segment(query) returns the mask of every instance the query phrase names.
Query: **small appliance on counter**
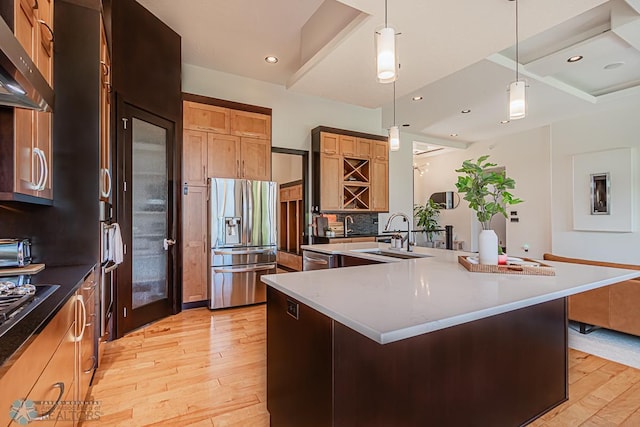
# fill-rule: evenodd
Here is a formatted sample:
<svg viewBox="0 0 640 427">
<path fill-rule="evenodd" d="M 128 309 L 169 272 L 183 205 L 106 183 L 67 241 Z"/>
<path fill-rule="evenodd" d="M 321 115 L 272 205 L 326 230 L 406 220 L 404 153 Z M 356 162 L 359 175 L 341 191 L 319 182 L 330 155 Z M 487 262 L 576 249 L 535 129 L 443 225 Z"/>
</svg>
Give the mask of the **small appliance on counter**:
<svg viewBox="0 0 640 427">
<path fill-rule="evenodd" d="M 0 267 L 21 267 L 28 266 L 31 262 L 31 244 L 29 239 L 0 239 Z"/>
</svg>

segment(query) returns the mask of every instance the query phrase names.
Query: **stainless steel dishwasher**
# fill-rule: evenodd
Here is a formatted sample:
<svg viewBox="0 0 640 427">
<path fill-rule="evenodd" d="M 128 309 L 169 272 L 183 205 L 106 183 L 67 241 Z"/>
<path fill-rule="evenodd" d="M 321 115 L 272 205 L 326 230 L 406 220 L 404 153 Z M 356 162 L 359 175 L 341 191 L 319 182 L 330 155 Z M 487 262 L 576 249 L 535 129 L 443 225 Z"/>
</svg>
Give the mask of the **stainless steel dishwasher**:
<svg viewBox="0 0 640 427">
<path fill-rule="evenodd" d="M 338 267 L 338 259 L 336 255 L 322 253 L 311 251 L 303 250 L 303 271 L 307 271 L 325 269 Z"/>
</svg>

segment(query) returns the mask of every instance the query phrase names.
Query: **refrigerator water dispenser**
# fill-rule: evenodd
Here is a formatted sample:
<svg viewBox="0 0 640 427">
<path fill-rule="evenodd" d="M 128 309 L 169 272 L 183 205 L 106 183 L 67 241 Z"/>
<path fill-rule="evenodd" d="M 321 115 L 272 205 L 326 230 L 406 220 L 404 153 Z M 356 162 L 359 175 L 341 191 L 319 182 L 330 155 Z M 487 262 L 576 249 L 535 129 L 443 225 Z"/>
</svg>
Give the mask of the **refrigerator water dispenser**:
<svg viewBox="0 0 640 427">
<path fill-rule="evenodd" d="M 232 244 L 239 244 L 240 242 L 241 218 L 239 217 L 225 217 L 225 242 L 227 245 Z"/>
</svg>

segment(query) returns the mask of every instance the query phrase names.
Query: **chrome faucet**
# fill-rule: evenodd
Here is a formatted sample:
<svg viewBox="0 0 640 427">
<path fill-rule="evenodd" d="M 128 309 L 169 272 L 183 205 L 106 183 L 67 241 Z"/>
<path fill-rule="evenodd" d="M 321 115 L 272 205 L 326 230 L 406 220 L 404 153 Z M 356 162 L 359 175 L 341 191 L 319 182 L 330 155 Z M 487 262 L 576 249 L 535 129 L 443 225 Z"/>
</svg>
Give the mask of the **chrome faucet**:
<svg viewBox="0 0 640 427">
<path fill-rule="evenodd" d="M 412 237 L 412 222 L 410 218 L 405 214 L 401 212 L 396 212 L 391 215 L 388 220 L 383 231 L 388 232 L 391 223 L 393 219 L 399 216 L 403 218 L 407 223 L 407 237 L 402 239 L 403 246 L 406 239 L 407 243 L 407 251 L 410 252 L 412 251 L 412 247 L 414 244 Z"/>
<path fill-rule="evenodd" d="M 348 228 L 348 220 L 350 220 L 353 225 L 353 219 L 350 215 L 346 215 L 343 220 L 344 226 L 344 236 L 347 237 L 348 233 L 354 230 L 352 230 Z"/>
</svg>

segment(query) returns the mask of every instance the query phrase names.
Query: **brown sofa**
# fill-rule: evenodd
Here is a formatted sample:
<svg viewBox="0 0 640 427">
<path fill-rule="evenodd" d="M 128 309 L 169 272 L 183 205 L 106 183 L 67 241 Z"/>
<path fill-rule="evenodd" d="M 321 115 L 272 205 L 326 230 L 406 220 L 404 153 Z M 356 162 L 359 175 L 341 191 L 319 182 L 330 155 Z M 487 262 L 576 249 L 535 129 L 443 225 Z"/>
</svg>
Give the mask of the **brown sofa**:
<svg viewBox="0 0 640 427">
<path fill-rule="evenodd" d="M 589 331 L 588 325 L 601 327 L 640 336 L 640 277 L 571 296 L 568 299 L 568 315 L 569 319 L 580 323 L 580 329 L 583 334 Z M 543 255 L 545 260 L 565 262 L 610 267 L 640 270 L 640 265 L 623 264 L 564 257 L 548 253 Z"/>
</svg>

